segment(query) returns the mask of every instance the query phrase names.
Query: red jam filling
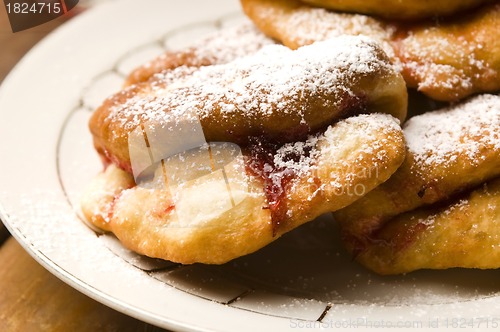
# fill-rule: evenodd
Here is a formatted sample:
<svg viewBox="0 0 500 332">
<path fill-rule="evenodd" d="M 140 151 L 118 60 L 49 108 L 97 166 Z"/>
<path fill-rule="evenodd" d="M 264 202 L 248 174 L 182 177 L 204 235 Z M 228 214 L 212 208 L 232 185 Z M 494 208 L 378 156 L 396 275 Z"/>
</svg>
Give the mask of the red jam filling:
<svg viewBox="0 0 500 332">
<path fill-rule="evenodd" d="M 276 154 L 281 145 L 270 143 L 258 138 L 252 138 L 252 142 L 246 150 L 246 168 L 249 173 L 260 178 L 264 184 L 264 192 L 266 196 L 268 204 L 266 208 L 270 209 L 273 233 L 273 236 L 277 234 L 278 228 L 285 222 L 288 217 L 287 191 L 290 183 L 297 175 L 294 170 L 276 166 L 274 160 Z M 296 152 L 294 153 L 289 153 L 285 156 L 286 160 L 298 161 L 302 155 Z M 310 151 L 306 151 L 308 154 Z"/>
</svg>

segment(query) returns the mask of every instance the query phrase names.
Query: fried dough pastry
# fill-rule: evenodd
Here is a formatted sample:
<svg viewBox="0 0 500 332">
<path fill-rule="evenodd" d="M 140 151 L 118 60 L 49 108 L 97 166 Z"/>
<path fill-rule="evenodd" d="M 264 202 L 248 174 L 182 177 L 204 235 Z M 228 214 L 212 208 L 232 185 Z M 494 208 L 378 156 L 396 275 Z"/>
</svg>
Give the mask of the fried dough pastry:
<svg viewBox="0 0 500 332">
<path fill-rule="evenodd" d="M 390 42 L 394 33 L 392 26 L 378 19 L 363 15 L 331 12 L 324 9 L 307 6 L 298 0 L 241 0 L 241 4 L 245 13 L 264 34 L 279 41 L 290 48 L 294 49 L 320 41 L 345 35 L 363 35 L 376 40 L 390 57 L 394 60 L 394 52 Z"/>
<path fill-rule="evenodd" d="M 409 87 L 416 88 L 433 99 L 444 101 L 456 101 L 475 93 L 500 91 L 500 38 L 498 26 L 500 26 L 500 4 L 494 3 L 478 9 L 467 15 L 438 21 L 428 21 L 416 24 L 391 23 L 363 15 L 331 12 L 321 8 L 314 8 L 303 4 L 298 0 L 241 0 L 244 11 L 265 34 L 294 49 L 301 46 L 340 35 L 365 35 L 377 40 L 396 65 L 400 69 Z"/>
<path fill-rule="evenodd" d="M 464 15 L 450 20 L 431 24 L 425 23 L 412 26 L 406 30 L 399 28 L 399 33 L 393 40 L 393 44 L 396 54 L 402 65 L 402 73 L 408 85 L 416 88 L 433 99 L 445 101 L 456 101 L 472 94 L 483 92 L 491 92 L 500 90 L 500 15 L 500 2 L 482 8 L 468 15 Z"/>
<path fill-rule="evenodd" d="M 86 194 L 81 197 L 80 204 L 88 222 L 99 229 L 105 230 L 109 230 L 108 226 L 109 216 L 103 214 L 103 211 L 111 211 L 116 197 L 120 195 L 122 191 L 132 188 L 136 186 L 133 176 L 126 172 L 113 166 L 108 166 L 104 171 L 96 176 L 90 183 L 86 189 Z"/>
<path fill-rule="evenodd" d="M 374 235 L 374 239 L 367 248 L 355 258 L 363 265 L 380 274 L 397 274 L 409 272 L 419 269 L 443 269 L 457 267 L 487 269 L 500 268 L 500 228 L 498 224 L 500 220 L 500 179 L 495 179 L 468 194 L 454 200 L 447 205 L 439 207 L 424 207 L 398 216 L 391 220 L 380 230 Z"/>
<path fill-rule="evenodd" d="M 385 222 L 402 213 L 410 211 L 422 206 L 448 200 L 466 190 L 477 186 L 500 175 L 500 95 L 480 95 L 460 104 L 411 118 L 406 122 L 404 129 L 407 145 L 407 153 L 404 163 L 390 179 L 351 205 L 335 213 L 335 218 L 341 223 L 347 247 L 355 253 L 361 252 L 372 242 L 372 238 Z"/>
<path fill-rule="evenodd" d="M 154 179 L 147 183 L 125 190 L 133 179 L 131 175 L 112 165 L 90 187 L 83 202 L 82 209 L 87 219 L 102 229 L 113 232 L 127 248 L 142 254 L 187 264 L 196 262 L 218 264 L 255 251 L 273 241 L 286 232 L 327 212 L 336 210 L 351 203 L 387 179 L 403 163 L 405 146 L 403 134 L 397 120 L 388 114 L 370 114 L 347 118 L 330 126 L 326 130 L 310 136 L 304 141 L 289 143 L 274 147 L 260 140 L 243 149 L 243 157 L 223 166 L 225 176 L 220 175 L 222 170 L 212 166 L 209 173 L 205 173 L 200 155 L 182 156 L 174 160 L 174 172 L 194 172 L 196 176 L 187 176 L 191 179 L 179 184 L 165 183 L 165 166 L 170 160 L 158 164 Z M 224 143 L 214 146 L 210 142 L 212 163 L 217 164 L 217 156 L 228 154 L 232 143 Z"/>
<path fill-rule="evenodd" d="M 207 141 L 231 142 L 247 146 L 249 137 L 263 137 L 268 140 L 280 143 L 300 140 L 341 118 L 358 113 L 388 113 L 402 120 L 406 117 L 407 99 L 406 86 L 401 76 L 393 67 L 384 52 L 373 42 L 363 37 L 346 36 L 310 45 L 294 51 L 279 45 L 267 46 L 254 55 L 225 64 L 196 68 L 180 67 L 156 76 L 149 81 L 133 85 L 106 100 L 91 118 L 90 125 L 95 147 L 100 154 L 123 169 L 131 172 L 128 141 L 130 133 L 140 127 L 144 127 L 153 132 L 165 127 L 173 128 L 188 120 L 199 119 Z"/>
<path fill-rule="evenodd" d="M 341 11 L 379 16 L 387 19 L 396 20 L 409 20 L 420 19 L 438 16 L 444 16 L 475 7 L 492 0 L 442 0 L 426 1 L 404 0 L 388 0 L 390 1 L 379 0 L 300 0 L 306 3 L 319 7 L 328 8 L 337 11 Z"/>
<path fill-rule="evenodd" d="M 127 86 L 146 81 L 156 74 L 182 66 L 197 67 L 218 64 L 227 63 L 241 57 L 253 54 L 266 45 L 274 44 L 276 42 L 267 37 L 261 32 L 250 22 L 245 22 L 236 26 L 219 30 L 210 34 L 204 38 L 196 42 L 191 46 L 177 50 L 170 50 L 154 59 L 137 68 L 129 74 L 124 85 Z"/>
</svg>

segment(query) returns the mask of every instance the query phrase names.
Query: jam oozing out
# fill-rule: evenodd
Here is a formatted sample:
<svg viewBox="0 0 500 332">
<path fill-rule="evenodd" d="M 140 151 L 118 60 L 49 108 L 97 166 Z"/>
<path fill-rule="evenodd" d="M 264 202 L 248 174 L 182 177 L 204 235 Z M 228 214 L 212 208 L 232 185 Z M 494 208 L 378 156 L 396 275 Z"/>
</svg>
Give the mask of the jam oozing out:
<svg viewBox="0 0 500 332">
<path fill-rule="evenodd" d="M 276 234 L 279 226 L 284 223 L 287 218 L 288 207 L 286 198 L 288 189 L 290 182 L 298 175 L 294 169 L 277 167 L 273 159 L 282 143 L 301 141 L 307 138 L 307 136 L 312 134 L 310 128 L 307 124 L 303 124 L 286 133 L 278 139 L 265 136 L 246 138 L 247 148 L 246 147 L 247 164 L 247 168 L 250 173 L 261 178 L 264 183 L 264 188 L 272 218 L 273 228 L 273 234 Z M 365 96 L 358 96 L 346 94 L 342 99 L 341 111 L 337 116 L 337 120 L 332 120 L 332 123 L 349 115 L 366 113 L 367 101 Z M 311 146 L 304 151 L 288 152 L 284 157 L 286 160 L 298 162 L 301 157 L 307 157 L 311 151 Z M 320 180 L 315 178 L 314 181 L 316 183 Z"/>
<path fill-rule="evenodd" d="M 264 184 L 264 190 L 268 204 L 267 208 L 270 210 L 272 223 L 273 235 L 276 235 L 279 227 L 288 219 L 287 192 L 290 182 L 298 175 L 294 169 L 279 167 L 274 163 L 274 158 L 280 145 L 268 142 L 260 138 L 252 138 L 252 143 L 247 147 L 245 155 L 247 171 L 251 174 L 260 178 Z M 292 153 L 287 153 L 285 157 L 287 160 L 298 161 L 301 156 L 297 151 Z M 309 153 L 310 149 L 304 152 Z"/>
</svg>

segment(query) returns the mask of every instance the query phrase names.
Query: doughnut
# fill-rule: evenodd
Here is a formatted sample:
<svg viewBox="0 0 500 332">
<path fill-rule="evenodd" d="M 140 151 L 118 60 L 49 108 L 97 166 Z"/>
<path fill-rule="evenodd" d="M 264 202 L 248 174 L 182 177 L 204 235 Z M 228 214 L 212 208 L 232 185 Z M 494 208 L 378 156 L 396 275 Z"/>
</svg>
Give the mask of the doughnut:
<svg viewBox="0 0 500 332">
<path fill-rule="evenodd" d="M 430 20 L 416 23 L 401 23 L 379 19 L 359 14 L 338 13 L 305 5 L 298 0 L 241 0 L 244 11 L 261 31 L 292 49 L 341 35 L 365 35 L 376 40 L 400 70 L 409 88 L 416 88 L 429 97 L 442 101 L 456 101 L 477 93 L 500 91 L 500 39 L 498 26 L 500 26 L 500 4 L 494 3 L 483 6 L 466 15 L 434 21 Z M 389 6 L 383 6 L 384 10 Z"/>
<path fill-rule="evenodd" d="M 154 174 L 150 179 L 130 187 L 135 177 L 112 164 L 92 182 L 82 201 L 82 210 L 89 221 L 104 230 L 112 232 L 127 248 L 144 255 L 186 264 L 194 263 L 221 264 L 240 256 L 256 251 L 291 230 L 323 214 L 347 206 L 389 178 L 404 160 L 405 150 L 404 138 L 398 120 L 388 114 L 373 113 L 360 115 L 341 120 L 314 134 L 307 136 L 305 140 L 279 144 L 257 139 L 237 153 L 233 143 L 210 143 L 201 147 L 196 152 L 189 151 L 167 158 L 156 164 Z M 210 160 L 203 159 L 209 154 Z"/>
<path fill-rule="evenodd" d="M 245 21 L 233 27 L 226 28 L 216 31 L 201 39 L 195 42 L 191 46 L 175 50 L 170 50 L 162 54 L 156 58 L 146 63 L 132 71 L 128 76 L 125 83 L 126 86 L 146 81 L 156 74 L 182 66 L 198 67 L 209 65 L 226 63 L 241 57 L 253 54 L 265 45 L 274 44 L 275 42 L 256 29 L 254 25 L 250 22 Z"/>
<path fill-rule="evenodd" d="M 391 0 L 387 1 L 381 0 L 351 0 L 347 1 L 343 0 L 300 0 L 306 3 L 319 7 L 328 8 L 337 11 L 351 12 L 377 16 L 392 20 L 411 20 L 420 19 L 438 16 L 444 16 L 476 7 L 491 0 L 442 0 L 426 1 L 404 0 Z"/>
<path fill-rule="evenodd" d="M 381 229 L 404 213 L 412 214 L 415 209 L 432 209 L 432 206 L 442 204 L 462 194 L 500 176 L 500 96 L 487 94 L 477 96 L 456 105 L 410 118 L 403 127 L 407 148 L 406 158 L 400 168 L 385 182 L 351 205 L 334 213 L 335 218 L 341 225 L 346 247 L 356 255 L 362 253 L 375 242 Z"/>
<path fill-rule="evenodd" d="M 91 117 L 90 126 L 96 149 L 104 159 L 114 163 L 128 172 L 132 172 L 129 153 L 129 136 L 135 129 L 144 127 L 152 132 L 189 125 L 190 121 L 200 122 L 206 141 L 232 142 L 244 146 L 249 143 L 249 138 L 260 137 L 279 143 L 298 141 L 344 117 L 362 113 L 388 113 L 403 121 L 406 115 L 407 103 L 406 86 L 400 74 L 396 71 L 383 51 L 373 42 L 364 37 L 345 36 L 316 43 L 293 51 L 281 45 L 267 45 L 255 54 L 224 64 L 196 68 L 184 66 L 155 75 L 148 81 L 132 85 L 107 99 Z"/>
<path fill-rule="evenodd" d="M 493 269 L 500 268 L 500 228 L 497 224 L 500 220 L 500 179 L 498 178 L 480 186 L 476 189 L 452 200 L 443 206 L 422 207 L 395 217 L 376 233 L 374 240 L 364 251 L 357 255 L 356 260 L 373 271 L 384 275 L 405 273 L 420 269 L 474 268 L 479 269 Z"/>
</svg>

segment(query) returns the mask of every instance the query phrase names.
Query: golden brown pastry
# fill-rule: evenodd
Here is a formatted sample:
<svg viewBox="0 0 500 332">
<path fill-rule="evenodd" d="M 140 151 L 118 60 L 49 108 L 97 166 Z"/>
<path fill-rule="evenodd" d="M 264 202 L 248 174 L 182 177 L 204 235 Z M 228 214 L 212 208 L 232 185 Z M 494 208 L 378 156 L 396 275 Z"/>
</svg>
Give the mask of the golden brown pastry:
<svg viewBox="0 0 500 332">
<path fill-rule="evenodd" d="M 134 177 L 111 164 L 105 173 L 96 179 L 86 194 L 82 208 L 88 220 L 105 230 L 113 232 L 126 247 L 139 253 L 186 264 L 195 262 L 219 264 L 252 252 L 270 243 L 286 232 L 327 212 L 336 210 L 351 203 L 387 179 L 399 166 L 404 158 L 404 139 L 397 120 L 388 114 L 370 114 L 353 117 L 340 121 L 317 134 L 311 135 L 304 141 L 274 145 L 258 139 L 243 150 L 242 158 L 238 158 L 231 143 L 210 144 L 163 160 L 156 164 L 155 177 L 130 189 L 126 189 Z M 234 156 L 227 162 L 217 164 L 222 156 Z M 210 155 L 208 164 L 204 157 Z M 187 181 L 177 181 L 180 177 Z"/>
<path fill-rule="evenodd" d="M 442 206 L 424 207 L 400 215 L 391 220 L 375 234 L 373 240 L 368 247 L 357 255 L 356 260 L 372 270 L 380 274 L 397 274 L 409 272 L 419 269 L 443 269 L 456 267 L 486 269 L 500 268 L 500 187 L 500 178 L 489 182 L 469 193 L 453 200 Z"/>
<path fill-rule="evenodd" d="M 423 206 L 444 202 L 487 181 L 500 176 L 500 95 L 480 95 L 455 106 L 413 117 L 405 124 L 404 129 L 407 145 L 406 159 L 396 173 L 387 181 L 351 205 L 335 213 L 335 218 L 341 223 L 347 248 L 356 254 L 361 253 L 377 241 L 378 232 L 394 218 L 401 214 Z"/>
<path fill-rule="evenodd" d="M 195 68 L 181 67 L 163 73 L 146 82 L 133 85 L 106 100 L 90 119 L 90 128 L 94 138 L 94 143 L 99 153 L 123 169 L 131 172 L 129 149 L 129 134 L 141 126 L 153 132 L 166 127 L 174 129 L 190 121 L 199 119 L 206 141 L 226 141 L 244 145 L 248 144 L 249 137 L 261 137 L 279 143 L 300 140 L 343 117 L 359 113 L 380 112 L 392 114 L 401 120 L 405 119 L 407 104 L 406 86 L 400 75 L 393 67 L 384 52 L 374 43 L 362 37 L 352 37 L 346 36 L 307 46 L 294 51 L 279 45 L 267 46 L 254 55 L 225 64 Z"/>
<path fill-rule="evenodd" d="M 127 78 L 124 86 L 146 81 L 156 74 L 182 66 L 196 67 L 226 63 L 241 57 L 253 54 L 266 45 L 274 44 L 275 42 L 256 29 L 254 25 L 250 22 L 245 22 L 235 26 L 218 30 L 195 42 L 191 46 L 177 50 L 170 50 L 150 61 L 132 71 Z"/>
<path fill-rule="evenodd" d="M 304 4 L 298 0 L 241 0 L 241 4 L 245 13 L 264 34 L 281 42 L 285 45 L 293 49 L 316 42 L 345 35 L 363 35 L 376 40 L 390 57 L 394 60 L 394 52 L 390 43 L 394 33 L 392 26 L 381 20 L 364 15 L 332 12 L 321 8 L 315 8 Z"/>
<path fill-rule="evenodd" d="M 485 92 L 492 92 L 500 90 L 500 27 L 500 3 L 497 2 L 465 15 L 436 23 L 425 23 L 412 26 L 406 30 L 399 28 L 399 33 L 393 40 L 393 44 L 396 54 L 402 65 L 402 73 L 408 85 L 416 88 L 433 99 L 445 101 L 455 101 L 476 93 Z"/>
<path fill-rule="evenodd" d="M 453 14 L 457 12 L 476 7 L 492 0 L 435 0 L 433 1 L 425 0 L 335 0 L 300 0 L 306 3 L 320 7 L 327 8 L 338 11 L 342 11 L 379 16 L 387 19 L 396 20 L 409 20 L 440 16 Z"/>
<path fill-rule="evenodd" d="M 105 170 L 94 178 L 86 189 L 85 194 L 81 198 L 80 205 L 87 222 L 101 230 L 109 231 L 108 225 L 109 217 L 104 211 L 111 211 L 116 197 L 119 196 L 122 191 L 136 186 L 133 176 L 115 167 L 108 166 Z"/>
<path fill-rule="evenodd" d="M 241 0 L 244 11 L 254 22 L 259 29 L 269 36 L 276 39 L 291 48 L 295 48 L 339 35 L 365 35 L 377 40 L 402 73 L 409 87 L 416 88 L 433 99 L 444 101 L 456 101 L 475 93 L 496 91 L 500 90 L 500 19 L 500 4 L 495 3 L 484 6 L 468 14 L 437 21 L 427 21 L 416 24 L 408 24 L 389 22 L 358 14 L 348 14 L 329 11 L 304 5 L 298 0 Z"/>
</svg>

